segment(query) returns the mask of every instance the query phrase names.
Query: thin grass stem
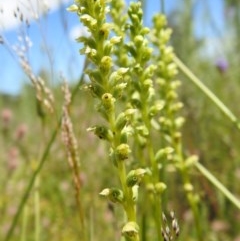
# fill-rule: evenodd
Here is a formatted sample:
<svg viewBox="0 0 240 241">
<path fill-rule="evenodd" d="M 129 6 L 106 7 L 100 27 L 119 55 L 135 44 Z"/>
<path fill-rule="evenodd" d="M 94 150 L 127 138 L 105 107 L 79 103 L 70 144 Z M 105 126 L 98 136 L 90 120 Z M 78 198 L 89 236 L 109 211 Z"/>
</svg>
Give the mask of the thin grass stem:
<svg viewBox="0 0 240 241">
<path fill-rule="evenodd" d="M 28 217 L 28 206 L 26 206 L 24 207 L 23 216 L 22 222 L 21 233 L 21 239 L 19 240 L 24 241 L 28 240 L 26 238 L 27 225 Z"/>
<path fill-rule="evenodd" d="M 37 176 L 35 182 L 34 187 L 35 185 L 34 198 L 34 206 L 35 222 L 35 241 L 39 241 L 40 239 L 40 202 L 39 185 L 39 176 Z"/>
<path fill-rule="evenodd" d="M 203 241 L 203 235 L 201 223 L 198 206 L 197 207 L 197 203 L 194 199 L 194 193 L 191 191 L 189 191 L 185 190 L 187 198 L 193 214 L 195 224 L 196 232 L 198 239 L 198 241 Z M 188 170 L 186 168 L 182 168 L 181 171 L 182 178 L 184 186 L 185 186 L 191 183 L 190 180 L 190 178 Z M 182 145 L 179 141 L 179 143 L 176 143 L 175 149 L 180 162 L 184 165 L 184 159 L 182 149 Z"/>
<path fill-rule="evenodd" d="M 226 198 L 230 200 L 239 210 L 240 208 L 240 200 L 235 197 L 218 179 L 201 164 L 202 163 L 196 162 L 195 165 L 196 168 L 200 171 L 202 175 L 208 179 L 219 191 L 223 193 Z"/>
<path fill-rule="evenodd" d="M 175 56 L 174 59 L 174 61 L 182 72 L 201 90 L 222 112 L 226 116 L 231 120 L 233 124 L 235 124 L 238 129 L 240 130 L 240 124 L 238 119 L 226 105 L 210 90 L 207 86 L 202 83 L 200 79 L 195 76 L 192 72 L 179 58 Z"/>
</svg>

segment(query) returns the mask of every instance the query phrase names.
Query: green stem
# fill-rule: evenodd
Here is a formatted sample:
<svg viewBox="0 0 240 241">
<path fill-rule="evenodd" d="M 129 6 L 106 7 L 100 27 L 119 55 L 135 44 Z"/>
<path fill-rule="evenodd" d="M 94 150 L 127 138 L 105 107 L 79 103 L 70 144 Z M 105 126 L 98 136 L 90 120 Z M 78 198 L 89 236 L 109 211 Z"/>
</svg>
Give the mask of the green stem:
<svg viewBox="0 0 240 241">
<path fill-rule="evenodd" d="M 124 205 L 125 213 L 126 211 L 128 221 L 131 221 L 136 222 L 136 214 L 134 200 L 133 202 L 131 190 L 127 187 L 126 182 L 126 170 L 125 166 L 124 161 L 119 161 L 118 166 L 119 177 L 121 182 L 122 187 L 125 198 L 123 205 Z"/>
<path fill-rule="evenodd" d="M 150 136 L 151 132 L 151 124 L 150 119 L 148 115 L 148 107 L 146 102 L 145 101 L 146 97 L 141 93 L 141 102 L 143 106 L 141 113 L 142 115 L 143 121 L 148 130 L 149 134 L 146 145 L 148 154 L 149 157 L 152 170 L 152 183 L 155 184 L 160 181 L 158 164 L 155 160 L 155 157 L 153 145 L 153 140 Z M 162 226 L 162 218 L 161 220 L 162 214 L 162 203 L 160 194 L 156 193 L 153 200 L 152 199 L 153 214 L 157 232 L 157 239 L 160 241 L 162 240 L 161 228 Z"/>
<path fill-rule="evenodd" d="M 190 191 L 186 190 L 185 192 L 186 192 L 187 199 L 191 208 L 193 215 L 196 229 L 198 240 L 199 241 L 203 241 L 203 234 L 202 229 L 200 223 L 199 209 L 198 208 L 197 203 L 194 197 L 193 191 Z M 177 142 L 179 143 L 175 143 L 175 147 L 176 153 L 179 159 L 179 162 L 182 163 L 181 173 L 184 185 L 184 186 L 190 184 L 190 179 L 189 175 L 188 170 L 185 166 L 184 160 L 182 152 L 182 147 L 181 142 Z"/>
<path fill-rule="evenodd" d="M 156 193 L 154 195 L 153 203 L 152 201 L 154 216 L 153 214 L 154 218 L 157 232 L 157 239 L 160 241 L 162 240 L 161 230 L 162 224 L 162 218 L 161 220 L 162 214 L 162 203 L 160 194 Z M 159 175 L 159 171 L 157 162 L 155 160 L 154 156 L 154 152 L 152 144 L 152 139 L 148 138 L 147 143 L 147 147 L 151 164 L 153 174 L 152 177 L 153 184 L 155 184 L 160 181 Z M 150 132 L 150 127 L 149 130 Z"/>
<path fill-rule="evenodd" d="M 236 126 L 240 131 L 240 124 L 237 118 L 225 104 L 205 85 L 201 82 L 201 80 L 194 75 L 189 69 L 179 58 L 175 56 L 174 59 L 174 61 L 179 68 L 195 85 L 212 101 Z"/>
<path fill-rule="evenodd" d="M 203 241 L 203 234 L 200 220 L 199 211 L 196 201 L 195 202 L 193 194 L 191 191 L 187 196 L 189 204 L 190 204 L 194 219 L 195 223 L 196 230 L 198 239 L 198 241 Z"/>
<path fill-rule="evenodd" d="M 126 182 L 127 176 L 125 162 L 121 160 L 118 160 L 117 166 L 118 174 L 123 192 L 125 197 L 125 200 L 123 205 L 128 219 L 128 221 L 132 221 L 136 222 L 136 214 L 134 201 L 132 199 L 132 194 L 130 189 L 127 185 Z M 112 132 L 115 133 L 112 148 L 115 150 L 120 143 L 119 133 L 120 132 L 116 131 L 115 124 L 116 121 L 115 116 L 115 108 L 113 108 L 109 114 L 109 124 Z"/>
<path fill-rule="evenodd" d="M 117 167 L 118 175 L 121 185 L 122 190 L 124 195 L 123 207 L 127 217 L 128 222 L 133 221 L 131 222 L 136 222 L 136 206 L 133 197 L 132 189 L 128 187 L 126 182 L 127 178 L 126 165 L 124 160 L 117 160 Z M 115 107 L 113 106 L 110 110 L 109 108 L 108 119 L 109 125 L 111 130 L 114 135 L 112 146 L 113 150 L 115 151 L 117 147 L 121 144 L 120 139 L 120 132 L 116 130 L 116 118 Z M 139 241 L 139 235 L 137 234 L 132 241 Z"/>
<path fill-rule="evenodd" d="M 26 232 L 28 217 L 28 206 L 26 206 L 24 207 L 23 218 L 22 222 L 21 235 L 21 241 L 26 241 Z"/>
<path fill-rule="evenodd" d="M 155 194 L 155 200 L 153 206 L 154 204 L 155 214 L 154 216 L 157 233 L 157 236 L 159 241 L 163 240 L 162 233 L 161 235 L 162 219 L 162 203 L 160 194 Z"/>
<path fill-rule="evenodd" d="M 39 192 L 39 177 L 40 176 L 36 177 L 35 184 L 34 183 L 35 188 L 34 197 L 34 208 L 35 210 L 34 209 L 35 217 L 35 241 L 39 241 L 40 239 L 40 208 L 39 201 L 40 197 Z"/>
<path fill-rule="evenodd" d="M 231 201 L 239 210 L 240 208 L 240 200 L 235 197 L 219 180 L 204 167 L 201 163 L 197 162 L 196 161 L 195 166 L 216 188 L 223 193 L 225 197 Z"/>
</svg>

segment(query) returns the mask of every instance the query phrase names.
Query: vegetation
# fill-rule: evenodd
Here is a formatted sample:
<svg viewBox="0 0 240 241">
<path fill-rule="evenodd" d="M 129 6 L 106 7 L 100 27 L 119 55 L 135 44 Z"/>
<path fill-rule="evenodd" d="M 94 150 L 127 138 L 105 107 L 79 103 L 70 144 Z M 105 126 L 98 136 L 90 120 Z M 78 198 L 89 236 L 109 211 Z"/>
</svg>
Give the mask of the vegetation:
<svg viewBox="0 0 240 241">
<path fill-rule="evenodd" d="M 240 240 L 239 232 L 240 214 L 239 186 L 240 174 L 239 152 L 240 131 L 238 100 L 239 56 L 234 55 L 239 47 L 239 39 L 240 7 L 237 1 L 225 1 L 226 10 L 232 9 L 233 13 L 226 24 L 231 26 L 234 44 L 224 50 L 228 59 L 220 59 L 215 64 L 211 58 L 204 56 L 204 40 L 197 40 L 194 34 L 191 18 L 192 1 L 183 1 L 186 10 L 175 11 L 175 18 L 169 19 L 172 29 L 168 27 L 167 18 L 164 14 L 164 1 L 162 1 L 162 13 L 152 16 L 152 26 L 146 27 L 143 20 L 147 3 L 143 1 L 132 2 L 128 6 L 123 0 L 75 0 L 74 4 L 68 7 L 69 14 L 77 14 L 81 22 L 87 30 L 87 34 L 78 37 L 80 53 L 85 56 L 84 70 L 78 81 L 69 84 L 64 80 L 59 85 L 51 85 L 51 75 L 43 71 L 39 76 L 34 73 L 26 56 L 18 51 L 14 52 L 23 70 L 31 81 L 31 85 L 25 85 L 20 95 L 16 97 L 1 95 L 0 104 L 1 111 L 0 160 L 0 186 L 2 195 L 0 201 L 1 223 L 0 236 L 1 240 L 32 240 L 36 241 L 53 240 L 80 240 L 84 241 L 107 240 L 145 241 L 152 240 L 164 241 L 173 240 L 191 241 Z M 10 48 L 5 38 L 1 35 L 1 45 Z"/>
</svg>

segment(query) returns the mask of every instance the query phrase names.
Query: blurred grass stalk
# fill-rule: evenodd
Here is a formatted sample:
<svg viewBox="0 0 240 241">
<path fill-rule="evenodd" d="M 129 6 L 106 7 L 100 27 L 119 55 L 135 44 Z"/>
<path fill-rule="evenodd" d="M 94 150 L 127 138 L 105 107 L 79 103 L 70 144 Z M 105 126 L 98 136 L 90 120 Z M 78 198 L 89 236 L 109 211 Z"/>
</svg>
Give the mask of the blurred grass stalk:
<svg viewBox="0 0 240 241">
<path fill-rule="evenodd" d="M 197 162 L 196 161 L 195 166 L 204 176 L 205 177 L 220 191 L 224 194 L 226 198 L 228 198 L 231 202 L 232 203 L 239 209 L 240 209 L 240 200 L 237 199 L 222 183 L 206 169 L 201 163 Z"/>
<path fill-rule="evenodd" d="M 78 151 L 78 144 L 77 139 L 74 132 L 73 125 L 70 114 L 70 109 L 72 98 L 71 92 L 70 92 L 68 84 L 65 82 L 62 87 L 62 89 L 64 96 L 64 102 L 62 110 L 63 112 L 61 129 L 62 139 L 63 143 L 64 143 L 67 156 L 68 163 L 70 168 L 72 172 L 73 185 L 75 190 L 75 198 L 78 210 L 79 218 L 80 218 L 81 226 L 80 228 L 83 235 L 83 237 L 85 237 L 84 233 L 84 213 L 80 196 L 81 188 L 82 184 L 80 178 L 80 169 L 79 171 L 80 163 Z"/>
<path fill-rule="evenodd" d="M 34 191 L 34 209 L 35 225 L 35 241 L 39 241 L 40 239 L 40 195 L 39 191 L 40 185 L 40 181 L 39 174 L 36 178 L 34 186 L 35 190 Z"/>
<path fill-rule="evenodd" d="M 28 219 L 29 210 L 28 212 L 28 207 L 27 204 L 24 208 L 22 221 L 21 230 L 21 239 L 19 240 L 24 241 L 28 240 L 26 238 L 27 227 Z"/>
<path fill-rule="evenodd" d="M 182 72 L 191 80 L 193 84 L 197 86 L 215 105 L 221 110 L 226 117 L 228 117 L 231 122 L 235 125 L 236 125 L 237 129 L 240 130 L 240 124 L 238 119 L 232 112 L 216 95 L 205 85 L 203 83 L 200 79 L 196 77 L 188 67 L 176 56 L 174 57 L 174 61 Z"/>
</svg>

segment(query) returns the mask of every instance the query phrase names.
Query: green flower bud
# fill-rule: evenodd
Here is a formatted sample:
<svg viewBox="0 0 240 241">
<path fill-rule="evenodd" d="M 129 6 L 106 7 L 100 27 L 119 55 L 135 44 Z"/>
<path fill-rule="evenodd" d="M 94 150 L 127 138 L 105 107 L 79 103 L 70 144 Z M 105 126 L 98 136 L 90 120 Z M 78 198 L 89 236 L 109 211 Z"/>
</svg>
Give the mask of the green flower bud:
<svg viewBox="0 0 240 241">
<path fill-rule="evenodd" d="M 155 189 L 154 185 L 152 183 L 148 183 L 146 186 L 147 191 L 151 193 L 154 193 Z"/>
<path fill-rule="evenodd" d="M 174 122 L 176 127 L 177 129 L 178 127 L 178 129 L 182 127 L 185 121 L 186 120 L 182 117 L 177 117 L 179 118 L 176 118 Z"/>
<path fill-rule="evenodd" d="M 153 86 L 153 82 L 152 79 L 148 79 L 150 78 L 146 79 L 145 79 L 143 83 L 144 89 L 147 90 L 151 87 Z"/>
<path fill-rule="evenodd" d="M 99 193 L 102 196 L 107 197 L 111 202 L 116 203 L 122 203 L 122 202 L 124 198 L 123 192 L 119 189 L 115 188 L 107 188 L 103 190 Z"/>
<path fill-rule="evenodd" d="M 89 47 L 89 48 L 96 49 L 96 43 L 94 39 L 92 37 L 88 36 L 83 35 L 79 37 L 75 40 L 78 42 L 80 42 Z M 89 33 L 87 31 L 86 35 Z"/>
<path fill-rule="evenodd" d="M 113 92 L 114 90 L 114 96 L 116 96 L 120 98 L 122 96 L 124 88 L 125 89 L 127 85 L 127 83 L 121 83 L 119 84 L 118 84 L 115 86 Z"/>
<path fill-rule="evenodd" d="M 178 96 L 176 92 L 174 91 L 169 91 L 167 94 L 166 98 L 169 100 L 175 100 Z"/>
<path fill-rule="evenodd" d="M 166 117 L 162 116 L 158 119 L 158 120 L 161 126 L 161 129 L 163 126 L 167 126 L 168 120 Z"/>
<path fill-rule="evenodd" d="M 80 50 L 80 54 L 84 54 L 87 55 L 90 60 L 95 63 L 96 61 L 97 52 L 96 49 L 91 48 L 88 46 L 85 47 Z"/>
<path fill-rule="evenodd" d="M 162 182 L 159 182 L 155 184 L 155 187 L 156 193 L 161 194 L 162 194 L 165 189 L 167 188 L 166 184 Z"/>
<path fill-rule="evenodd" d="M 162 78 L 157 78 L 156 83 L 162 87 L 166 85 L 166 80 Z"/>
<path fill-rule="evenodd" d="M 122 37 L 120 36 L 115 36 L 110 39 L 110 43 L 115 44 L 120 43 L 122 41 Z"/>
<path fill-rule="evenodd" d="M 132 187 L 135 185 L 138 185 L 141 181 L 144 175 L 147 171 L 145 169 L 139 168 L 140 169 L 132 170 L 130 171 L 127 176 L 127 181 L 126 179 L 127 186 Z"/>
<path fill-rule="evenodd" d="M 185 160 L 185 167 L 187 167 L 187 168 L 191 167 L 197 163 L 198 161 L 198 156 L 197 155 L 193 155 L 189 157 Z"/>
<path fill-rule="evenodd" d="M 139 145 L 141 148 L 145 148 L 147 143 L 147 138 L 142 136 L 138 134 L 137 136 L 137 140 Z"/>
<path fill-rule="evenodd" d="M 128 136 L 132 136 L 133 134 L 133 128 L 130 126 L 126 126 L 122 129 L 120 137 L 120 142 L 123 143 L 127 143 L 128 137 Z"/>
<path fill-rule="evenodd" d="M 131 153 L 131 152 L 130 148 L 128 144 L 122 143 L 124 144 L 120 144 L 116 149 L 116 156 L 117 160 L 122 161 L 126 159 L 128 159 L 129 153 Z"/>
<path fill-rule="evenodd" d="M 118 70 L 113 72 L 110 76 L 109 79 L 109 83 L 112 85 L 110 86 L 114 86 L 118 83 L 121 83 L 123 80 L 123 76 L 128 72 L 129 68 L 119 68 Z"/>
<path fill-rule="evenodd" d="M 173 48 L 170 46 L 166 46 L 164 49 L 164 53 L 161 54 L 163 54 L 162 58 L 164 62 L 169 63 L 173 61 L 174 54 L 173 52 Z"/>
<path fill-rule="evenodd" d="M 118 74 L 122 75 L 126 74 L 129 70 L 129 68 L 119 68 L 117 71 Z"/>
<path fill-rule="evenodd" d="M 100 69 L 103 74 L 106 75 L 109 73 L 112 66 L 112 58 L 109 56 L 104 56 L 101 60 L 100 65 Z"/>
<path fill-rule="evenodd" d="M 141 99 L 140 96 L 139 92 L 135 91 L 132 95 L 131 102 L 134 107 L 136 107 L 136 109 L 142 109 Z"/>
<path fill-rule="evenodd" d="M 103 52 L 105 56 L 109 56 L 110 55 L 112 51 L 113 45 L 110 41 L 105 41 Z"/>
<path fill-rule="evenodd" d="M 150 117 L 152 117 L 156 115 L 158 112 L 159 114 L 159 111 L 163 109 L 165 105 L 165 102 L 163 101 L 157 101 L 154 105 L 150 107 L 149 114 Z"/>
<path fill-rule="evenodd" d="M 122 230 L 122 234 L 126 237 L 127 240 L 135 240 L 136 236 L 138 235 L 139 229 L 139 228 L 136 222 L 127 222 L 124 226 Z"/>
<path fill-rule="evenodd" d="M 120 142 L 123 143 L 127 143 L 128 141 L 128 135 L 126 131 L 124 130 L 127 128 L 124 128 L 120 135 Z"/>
<path fill-rule="evenodd" d="M 153 64 L 149 65 L 144 71 L 143 75 L 144 79 L 146 79 L 151 78 L 154 74 L 154 73 L 157 68 L 157 66 Z"/>
<path fill-rule="evenodd" d="M 167 73 L 170 78 L 174 77 L 177 73 L 178 73 L 176 64 L 174 63 L 172 63 L 168 65 L 167 68 Z"/>
<path fill-rule="evenodd" d="M 174 80 L 176 81 L 172 81 L 171 84 L 170 84 L 172 89 L 174 90 L 178 88 L 180 85 L 181 87 L 181 82 L 178 80 Z"/>
<path fill-rule="evenodd" d="M 167 25 L 167 20 L 165 15 L 161 14 L 162 15 L 155 15 L 153 18 L 154 25 L 155 25 L 157 29 L 161 29 Z"/>
<path fill-rule="evenodd" d="M 158 121 L 152 118 L 151 121 L 151 125 L 155 130 L 160 131 L 160 126 L 158 122 L 156 122 Z"/>
<path fill-rule="evenodd" d="M 161 46 L 166 44 L 169 40 L 171 36 L 172 32 L 172 30 L 170 29 L 162 29 L 159 34 L 159 37 Z M 163 47 L 166 48 L 166 46 Z"/>
<path fill-rule="evenodd" d="M 87 13 L 87 9 L 84 7 L 79 7 L 78 15 L 79 13 L 79 15 L 82 14 Z"/>
<path fill-rule="evenodd" d="M 91 16 L 87 14 L 83 14 L 80 18 L 80 21 L 86 26 L 90 29 L 92 30 L 96 29 L 97 24 L 97 20 L 92 17 Z"/>
<path fill-rule="evenodd" d="M 192 192 L 193 191 L 193 187 L 192 184 L 188 183 L 187 183 L 185 184 L 184 185 L 184 190 L 187 192 Z"/>
<path fill-rule="evenodd" d="M 133 42 L 130 42 L 125 45 L 125 46 L 128 52 L 135 58 L 137 57 L 137 53 Z"/>
<path fill-rule="evenodd" d="M 134 185 L 132 188 L 132 199 L 135 203 L 138 199 L 138 190 L 139 186 L 138 185 Z"/>
<path fill-rule="evenodd" d="M 165 72 L 167 72 L 166 67 L 167 69 L 166 64 L 166 63 L 161 60 L 159 61 L 158 62 L 158 67 L 159 71 L 161 71 L 164 76 L 168 73 Z"/>
<path fill-rule="evenodd" d="M 107 127 L 103 126 L 93 126 L 95 127 L 91 127 L 87 129 L 87 131 L 91 131 L 92 132 L 101 139 L 105 140 L 110 141 L 112 140 L 113 136 L 112 132 Z"/>
<path fill-rule="evenodd" d="M 147 61 L 151 58 L 153 50 L 152 48 L 145 48 L 142 52 L 142 53 L 141 57 L 142 61 L 146 62 Z"/>
<path fill-rule="evenodd" d="M 90 84 L 84 87 L 84 89 L 90 91 L 93 96 L 96 97 L 96 96 L 100 98 L 102 96 L 102 92 L 103 92 L 102 88 L 99 84 L 95 83 L 94 84 Z"/>
<path fill-rule="evenodd" d="M 198 194 L 194 194 L 193 196 L 192 194 L 192 198 L 193 202 L 197 203 L 201 202 L 199 201 L 201 200 L 199 195 Z"/>
<path fill-rule="evenodd" d="M 144 125 L 142 125 L 135 128 L 139 131 L 138 132 L 141 136 L 148 137 L 149 133 L 149 132 L 148 128 Z"/>
<path fill-rule="evenodd" d="M 113 97 L 110 93 L 106 93 L 102 95 L 102 103 L 104 107 L 106 110 L 110 110 L 110 109 L 114 108 L 115 97 L 114 99 Z"/>
<path fill-rule="evenodd" d="M 134 43 L 136 48 L 140 48 L 144 42 L 144 40 L 143 36 L 139 35 L 138 35 L 134 37 Z"/>
<path fill-rule="evenodd" d="M 138 12 L 137 12 L 139 19 L 141 19 L 142 21 L 143 11 L 141 7 L 141 2 L 138 2 L 139 6 Z"/>
<path fill-rule="evenodd" d="M 142 35 L 145 35 L 149 33 L 150 31 L 151 30 L 147 27 L 143 27 L 140 31 L 141 36 Z"/>
<path fill-rule="evenodd" d="M 97 83 L 101 84 L 103 81 L 103 79 L 99 70 L 100 69 L 95 69 L 97 70 L 86 70 L 86 75 L 87 73 L 92 83 Z"/>
<path fill-rule="evenodd" d="M 112 148 L 110 148 L 110 152 L 109 155 L 110 159 L 115 167 L 119 166 L 118 165 L 116 155 Z"/>
<path fill-rule="evenodd" d="M 131 117 L 135 114 L 137 110 L 132 108 L 130 108 L 126 110 L 125 113 L 127 118 L 130 119 L 131 119 Z"/>
<path fill-rule="evenodd" d="M 138 16 L 137 14 L 133 14 L 129 15 L 129 16 L 132 22 L 132 26 L 135 26 L 133 27 L 138 26 L 141 24 L 141 20 Z"/>
<path fill-rule="evenodd" d="M 171 104 L 170 111 L 172 112 L 176 112 L 180 110 L 183 106 L 183 103 L 182 102 L 178 102 L 176 103 L 172 105 Z M 183 121 L 184 123 L 184 120 Z"/>
<path fill-rule="evenodd" d="M 67 11 L 73 12 L 77 12 L 79 9 L 77 5 L 75 4 L 73 4 L 67 8 Z"/>
<path fill-rule="evenodd" d="M 110 12 L 110 8 L 111 7 L 107 6 L 105 8 L 105 16 Z M 105 0 L 106 3 L 109 2 L 113 1 L 111 0 Z"/>
<path fill-rule="evenodd" d="M 159 150 L 158 151 L 155 156 L 155 161 L 157 162 L 161 162 L 163 158 L 165 158 L 172 154 L 174 151 L 175 150 L 171 147 L 167 147 L 163 148 Z"/>
<path fill-rule="evenodd" d="M 179 143 L 180 139 L 181 141 L 182 134 L 179 132 L 175 132 L 173 136 L 175 142 L 178 143 Z"/>
<path fill-rule="evenodd" d="M 116 129 L 117 131 L 121 131 L 123 129 L 127 122 L 126 114 L 124 113 L 120 113 L 116 119 Z"/>
<path fill-rule="evenodd" d="M 87 86 L 86 85 L 86 89 L 90 91 L 93 96 L 96 97 L 96 96 L 100 98 L 102 96 L 103 90 L 102 86 L 100 85 L 96 82 L 91 84 Z"/>
<path fill-rule="evenodd" d="M 106 39 L 107 39 L 111 30 L 112 28 L 113 30 L 113 25 L 109 23 L 104 23 L 99 31 L 99 36 L 100 38 L 105 40 Z"/>
</svg>

